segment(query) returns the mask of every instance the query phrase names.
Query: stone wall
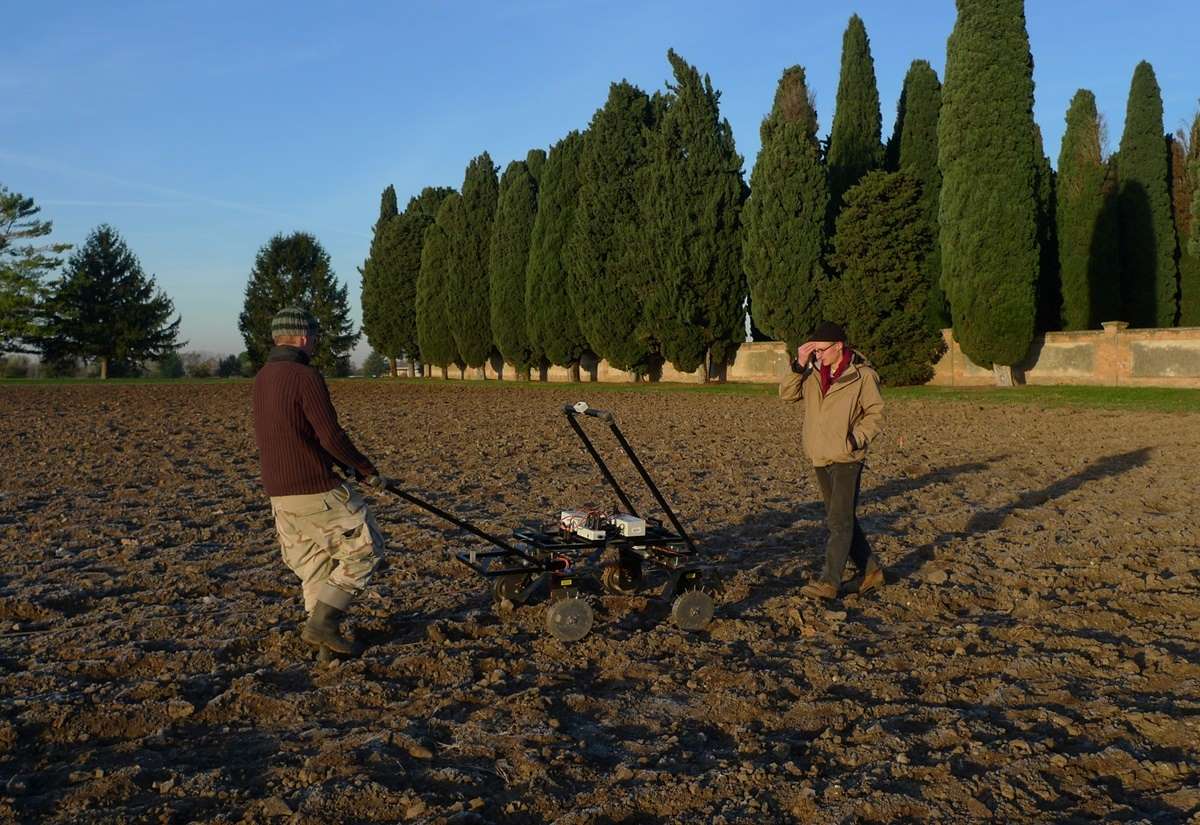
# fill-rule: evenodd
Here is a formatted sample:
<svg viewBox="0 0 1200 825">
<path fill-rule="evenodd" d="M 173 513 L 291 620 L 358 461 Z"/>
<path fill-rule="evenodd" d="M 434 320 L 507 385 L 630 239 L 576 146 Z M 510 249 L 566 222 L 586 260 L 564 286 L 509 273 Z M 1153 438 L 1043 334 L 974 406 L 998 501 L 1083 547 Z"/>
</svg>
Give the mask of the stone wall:
<svg viewBox="0 0 1200 825">
<path fill-rule="evenodd" d="M 1200 388 L 1200 328 L 1130 329 L 1125 322 L 1106 322 L 1100 331 L 1052 332 L 1036 338 L 1028 357 L 1013 369 L 1017 382 L 1033 385 L 1065 385 L 1146 386 Z M 947 329 L 943 330 L 948 350 L 936 366 L 931 385 L 952 386 L 981 386 L 994 384 L 993 371 L 977 366 L 965 357 Z"/>
<path fill-rule="evenodd" d="M 1122 386 L 1200 387 L 1200 328 L 1152 329 L 1129 330 L 1124 322 L 1107 322 L 1103 330 L 1048 333 L 1035 339 L 1028 358 L 1014 368 L 1016 382 L 1043 385 L 1080 384 Z M 776 383 L 788 372 L 789 353 L 782 342 L 754 342 L 741 345 L 732 364 L 725 367 L 722 377 L 729 382 Z M 932 386 L 986 386 L 994 384 L 993 371 L 975 365 L 962 354 L 949 329 L 942 332 L 949 349 L 936 366 Z M 585 361 L 579 368 L 581 382 L 632 383 L 632 374 L 611 367 L 606 361 Z M 512 367 L 495 360 L 482 370 L 467 369 L 462 377 L 456 368 L 449 368 L 448 377 L 454 379 L 511 379 L 516 376 Z M 667 365 L 650 380 L 681 383 L 703 383 L 703 369 L 684 374 Z M 569 382 L 572 376 L 565 367 L 550 367 L 539 375 L 536 370 L 531 379 L 552 382 Z M 425 370 L 430 377 L 441 378 L 441 369 Z"/>
<path fill-rule="evenodd" d="M 726 366 L 718 378 L 734 382 L 761 383 L 778 383 L 788 371 L 789 357 L 784 342 L 747 342 L 740 346 L 732 364 Z M 579 369 L 579 379 L 584 382 L 631 383 L 635 380 L 633 374 L 613 367 L 603 360 L 597 361 L 585 359 Z M 482 371 L 469 368 L 462 373 L 454 366 L 448 370 L 447 377 L 451 379 L 511 379 L 516 376 L 512 366 L 501 362 L 496 358 L 485 366 Z M 668 363 L 648 379 L 656 382 L 687 383 L 704 383 L 704 369 L 688 373 L 678 371 Z M 536 370 L 530 375 L 533 381 L 566 382 L 573 380 L 567 368 L 552 366 L 540 373 Z M 441 378 L 441 369 L 426 367 L 426 377 Z"/>
</svg>

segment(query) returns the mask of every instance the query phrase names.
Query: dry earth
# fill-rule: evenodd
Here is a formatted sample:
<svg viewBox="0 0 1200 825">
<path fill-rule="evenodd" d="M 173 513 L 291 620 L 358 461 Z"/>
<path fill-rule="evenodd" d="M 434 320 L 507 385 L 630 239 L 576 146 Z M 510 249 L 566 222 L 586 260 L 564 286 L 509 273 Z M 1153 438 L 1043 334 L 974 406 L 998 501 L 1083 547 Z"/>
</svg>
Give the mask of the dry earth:
<svg viewBox="0 0 1200 825">
<path fill-rule="evenodd" d="M 0 387 L 0 820 L 23 822 L 361 822 L 538 823 L 1012 821 L 1200 822 L 1200 565 L 1196 468 L 1200 463 L 1200 415 L 1066 410 L 921 401 L 895 402 L 865 478 L 861 516 L 893 578 L 882 594 L 824 608 L 800 598 L 796 589 L 818 566 L 825 532 L 798 442 L 798 411 L 767 397 L 596 392 L 592 403 L 611 408 L 713 561 L 719 615 L 707 631 L 685 634 L 666 619 L 666 607 L 643 598 L 596 597 L 597 626 L 585 640 L 567 646 L 545 635 L 540 604 L 497 615 L 482 580 L 448 557 L 468 539 L 397 501 L 376 501 L 393 552 L 372 593 L 354 608 L 356 635 L 372 645 L 360 660 L 319 665 L 298 639 L 299 591 L 282 565 L 257 474 L 246 384 Z M 492 387 L 340 382 L 333 389 L 346 428 L 388 473 L 497 532 L 571 506 L 612 500 L 557 410 L 587 387 L 519 391 Z"/>
</svg>

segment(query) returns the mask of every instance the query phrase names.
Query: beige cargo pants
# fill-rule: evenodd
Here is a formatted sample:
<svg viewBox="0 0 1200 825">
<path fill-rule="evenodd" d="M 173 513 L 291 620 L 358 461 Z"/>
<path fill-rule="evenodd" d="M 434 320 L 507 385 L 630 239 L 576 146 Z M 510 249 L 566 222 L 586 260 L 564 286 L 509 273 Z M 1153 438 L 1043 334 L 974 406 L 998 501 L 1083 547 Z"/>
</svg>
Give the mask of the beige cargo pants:
<svg viewBox="0 0 1200 825">
<path fill-rule="evenodd" d="M 318 600 L 342 611 L 365 588 L 385 549 L 385 541 L 367 504 L 352 484 L 344 483 L 325 493 L 271 497 L 271 504 L 284 562 L 301 580 L 306 611 L 311 612 Z"/>
</svg>

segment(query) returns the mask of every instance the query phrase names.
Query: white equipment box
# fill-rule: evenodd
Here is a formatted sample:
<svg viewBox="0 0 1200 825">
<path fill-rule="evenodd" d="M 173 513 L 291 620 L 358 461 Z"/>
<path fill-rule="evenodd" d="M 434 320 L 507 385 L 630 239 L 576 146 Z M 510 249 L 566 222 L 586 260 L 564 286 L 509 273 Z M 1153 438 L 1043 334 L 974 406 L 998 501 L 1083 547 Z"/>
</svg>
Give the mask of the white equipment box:
<svg viewBox="0 0 1200 825">
<path fill-rule="evenodd" d="M 610 518 L 611 522 L 621 536 L 628 537 L 636 537 L 645 536 L 646 521 L 642 518 L 627 514 L 618 514 Z"/>
<path fill-rule="evenodd" d="M 603 525 L 609 520 L 603 517 L 598 520 L 599 527 L 588 527 L 589 515 L 586 511 L 578 510 L 565 510 L 560 512 L 560 529 L 565 532 L 571 532 L 584 539 L 595 541 L 605 540 L 608 536 L 607 531 Z M 597 523 L 594 519 L 593 524 Z"/>
</svg>

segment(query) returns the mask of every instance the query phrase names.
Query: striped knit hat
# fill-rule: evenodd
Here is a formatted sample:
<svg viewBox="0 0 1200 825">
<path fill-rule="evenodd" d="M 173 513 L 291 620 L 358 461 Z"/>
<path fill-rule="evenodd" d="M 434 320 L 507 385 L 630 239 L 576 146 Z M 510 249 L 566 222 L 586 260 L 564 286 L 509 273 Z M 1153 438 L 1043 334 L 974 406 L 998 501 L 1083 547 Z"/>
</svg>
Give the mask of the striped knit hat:
<svg viewBox="0 0 1200 825">
<path fill-rule="evenodd" d="M 308 311 L 301 307 L 293 305 L 283 308 L 272 318 L 271 331 L 273 337 L 284 336 L 314 336 L 318 330 L 318 325 L 316 320 Z"/>
</svg>

